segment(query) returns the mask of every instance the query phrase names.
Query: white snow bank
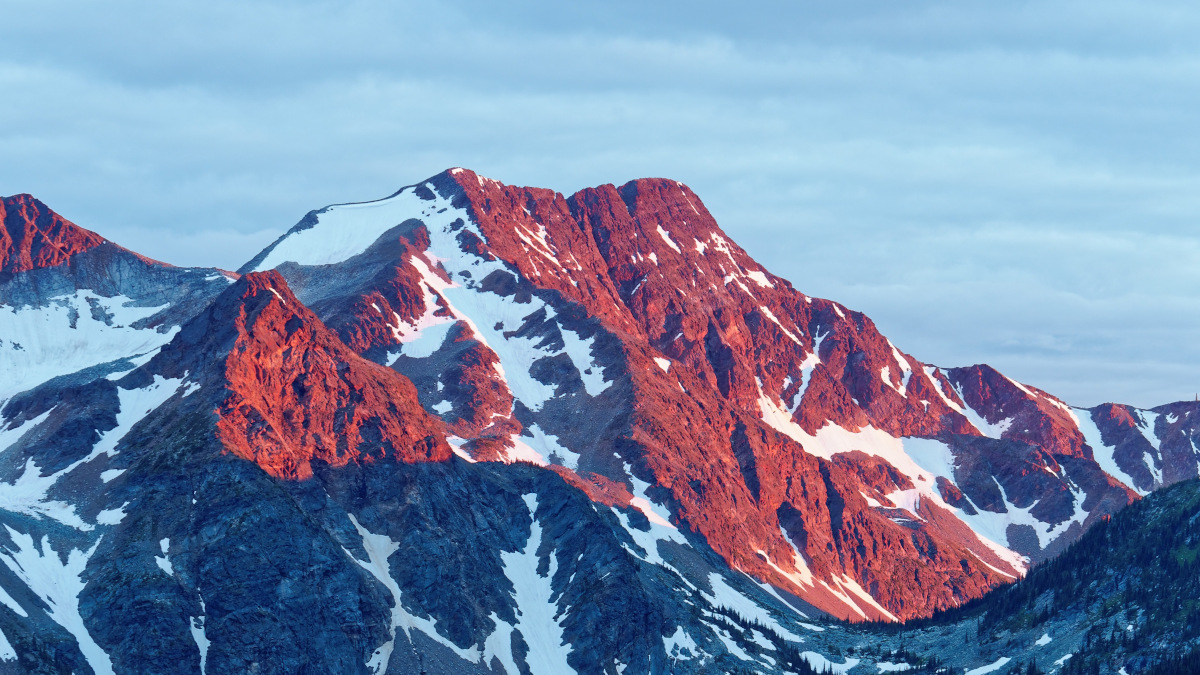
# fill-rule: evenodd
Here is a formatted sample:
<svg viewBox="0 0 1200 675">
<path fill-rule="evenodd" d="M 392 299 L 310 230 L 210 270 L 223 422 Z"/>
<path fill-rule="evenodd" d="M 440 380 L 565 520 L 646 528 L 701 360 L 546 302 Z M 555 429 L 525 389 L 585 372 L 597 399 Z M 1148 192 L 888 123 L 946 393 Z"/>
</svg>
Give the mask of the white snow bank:
<svg viewBox="0 0 1200 675">
<path fill-rule="evenodd" d="M 542 336 L 525 337 L 510 334 L 543 309 L 549 321 L 555 321 L 553 309 L 536 295 L 526 303 L 480 289 L 479 282 L 493 272 L 516 273 L 505 263 L 491 256 L 482 257 L 462 250 L 457 237 L 466 232 L 487 241 L 466 210 L 439 196 L 430 201 L 416 196 L 417 188 L 409 188 L 390 198 L 374 202 L 334 206 L 319 214 L 315 226 L 286 236 L 256 268 L 263 271 L 289 261 L 304 265 L 323 265 L 342 262 L 366 250 L 386 231 L 411 218 L 421 218 L 430 236 L 430 245 L 423 259 L 414 255 L 409 261 L 420 273 L 426 313 L 409 324 L 397 319 L 393 329 L 401 347 L 398 353 L 420 358 L 431 354 L 443 343 L 450 324 L 463 320 L 476 338 L 494 352 L 499 360 L 496 373 L 504 380 L 513 396 L 535 412 L 554 394 L 555 387 L 536 380 L 530 373 L 533 363 L 545 357 L 566 354 L 576 366 L 588 395 L 597 396 L 613 383 L 604 380 L 604 370 L 592 357 L 595 337 L 584 339 L 578 334 L 559 326 L 564 348 L 557 350 L 550 348 Z M 525 241 L 545 255 L 550 246 L 542 230 L 530 236 L 520 231 Z M 444 316 L 433 316 L 440 304 L 445 306 Z"/>
<path fill-rule="evenodd" d="M 1149 491 L 1135 487 L 1133 477 L 1119 467 L 1114 457 L 1115 446 L 1104 445 L 1102 434 L 1092 418 L 1089 410 L 1081 408 L 1075 418 L 1078 429 L 1084 436 L 1086 443 L 1093 449 L 1093 457 L 1102 470 L 1142 496 L 1149 495 Z M 1151 471 L 1153 476 L 1161 483 L 1161 474 L 1155 475 L 1153 459 L 1143 455 L 1142 460 Z M 1153 425 L 1150 425 L 1151 432 L 1148 436 L 1153 436 Z"/>
<path fill-rule="evenodd" d="M 478 649 L 463 650 L 436 631 L 436 620 L 411 615 L 403 606 L 401 589 L 391 575 L 389 558 L 401 545 L 385 535 L 373 534 L 360 525 L 354 515 L 350 514 L 349 519 L 358 532 L 369 560 L 363 561 L 354 556 L 350 551 L 344 549 L 346 555 L 379 581 L 392 595 L 393 603 L 390 629 L 390 639 L 376 650 L 366 664 L 377 675 L 381 675 L 386 669 L 395 645 L 396 628 L 402 628 L 407 636 L 415 628 L 440 644 L 449 648 L 460 657 L 473 663 L 479 663 L 481 655 Z"/>
<path fill-rule="evenodd" d="M 709 583 L 713 590 L 713 595 L 703 594 L 710 604 L 717 607 L 724 607 L 732 610 L 741 616 L 752 621 L 756 621 L 776 634 L 783 639 L 794 642 L 803 642 L 802 638 L 788 630 L 781 624 L 764 608 L 740 592 L 728 585 L 722 576 L 716 573 L 709 573 Z"/>
<path fill-rule="evenodd" d="M 4 633 L 0 629 L 0 661 L 13 661 L 17 660 L 18 656 Z"/>
<path fill-rule="evenodd" d="M 112 661 L 88 633 L 79 611 L 79 595 L 86 585 L 81 576 L 89 559 L 99 545 L 98 540 L 87 553 L 73 548 L 69 553 L 64 564 L 59 553 L 53 550 L 48 537 L 44 536 L 39 550 L 30 535 L 19 532 L 6 525 L 6 529 L 17 550 L 0 552 L 0 561 L 21 580 L 47 605 L 49 617 L 75 637 L 81 651 L 96 675 L 113 675 Z"/>
<path fill-rule="evenodd" d="M 681 627 L 677 627 L 675 633 L 669 637 L 663 638 L 664 649 L 668 656 L 674 659 L 690 660 L 696 656 L 698 652 L 697 646 L 695 642 L 687 632 Z"/>
<path fill-rule="evenodd" d="M 125 296 L 103 297 L 89 290 L 78 290 L 73 294 L 54 297 L 43 307 L 22 307 L 0 306 L 0 405 L 11 397 L 56 377 L 73 373 L 95 365 L 154 352 L 172 339 L 180 328 L 174 327 L 162 334 L 151 328 L 135 329 L 130 326 L 138 321 L 155 315 L 169 306 L 135 307 L 132 299 Z"/>
<path fill-rule="evenodd" d="M 163 538 L 159 543 L 162 556 L 156 556 L 155 561 L 158 567 L 169 576 L 173 576 L 173 567 L 168 557 L 169 543 L 169 538 Z"/>
<path fill-rule="evenodd" d="M 847 657 L 844 663 L 835 663 L 819 653 L 811 651 L 806 651 L 801 654 L 817 672 L 824 672 L 827 668 L 837 675 L 842 675 L 859 664 L 861 659 Z"/>
<path fill-rule="evenodd" d="M 547 576 L 538 575 L 539 557 L 537 552 L 542 540 L 542 528 L 536 517 L 537 499 L 536 494 L 525 494 L 524 498 L 533 519 L 529 538 L 523 551 L 501 553 L 505 575 L 514 585 L 514 598 L 517 604 L 517 626 L 529 648 L 526 660 L 532 675 L 551 675 L 576 672 L 566 662 L 572 647 L 564 641 L 562 623 L 565 613 L 561 613 L 553 599 L 554 593 L 551 584 L 558 565 L 555 552 L 550 552 Z"/>
<path fill-rule="evenodd" d="M 677 253 L 682 253 L 681 249 L 671 237 L 670 232 L 664 229 L 661 224 L 657 226 L 657 232 L 664 242 Z"/>
<path fill-rule="evenodd" d="M 1008 657 L 1002 657 L 991 664 L 966 671 L 965 675 L 984 675 L 998 670 L 1005 666 L 1012 659 Z"/>
</svg>

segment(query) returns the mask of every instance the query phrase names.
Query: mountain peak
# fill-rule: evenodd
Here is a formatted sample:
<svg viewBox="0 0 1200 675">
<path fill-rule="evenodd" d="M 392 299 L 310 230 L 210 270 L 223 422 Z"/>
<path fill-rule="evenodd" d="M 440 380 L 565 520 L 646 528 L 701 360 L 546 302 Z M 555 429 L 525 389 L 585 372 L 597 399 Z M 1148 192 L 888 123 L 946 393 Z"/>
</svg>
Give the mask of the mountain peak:
<svg viewBox="0 0 1200 675">
<path fill-rule="evenodd" d="M 296 298 L 279 272 L 269 271 L 245 274 L 214 302 L 202 325 L 220 335 L 219 323 L 232 324 L 234 339 L 225 356 L 223 378 L 227 393 L 218 407 L 218 436 L 230 452 L 254 462 L 276 478 L 302 480 L 312 477 L 314 462 L 335 466 L 388 459 L 406 462 L 443 461 L 451 455 L 440 423 L 421 409 L 413 383 L 399 373 L 359 357 Z M 209 332 L 184 329 L 181 338 Z"/>
<path fill-rule="evenodd" d="M 278 301 L 286 305 L 289 300 L 296 300 L 287 283 L 280 273 L 273 269 L 260 272 L 253 272 L 241 276 L 233 285 L 240 301 L 247 303 L 262 294 L 265 302 L 271 302 L 271 295 Z"/>
<path fill-rule="evenodd" d="M 0 199 L 0 275 L 6 276 L 29 270 L 60 265 L 76 254 L 107 242 L 104 238 L 63 218 L 39 200 L 28 194 L 19 194 Z"/>
</svg>

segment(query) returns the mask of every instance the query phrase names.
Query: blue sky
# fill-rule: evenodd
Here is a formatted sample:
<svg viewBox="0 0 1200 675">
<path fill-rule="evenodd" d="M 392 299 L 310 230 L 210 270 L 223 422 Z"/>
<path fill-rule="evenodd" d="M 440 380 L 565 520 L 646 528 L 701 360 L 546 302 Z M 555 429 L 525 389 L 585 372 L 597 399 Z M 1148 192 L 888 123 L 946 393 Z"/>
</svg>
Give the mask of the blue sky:
<svg viewBox="0 0 1200 675">
<path fill-rule="evenodd" d="M 512 2 L 114 2 L 5 0 L 5 37 L 0 43 L 0 194 L 31 192 L 80 224 L 153 257 L 177 264 L 236 267 L 309 210 L 330 203 L 377 198 L 450 166 L 465 166 L 505 182 L 573 190 L 645 176 L 665 176 L 689 183 L 729 233 L 765 265 L 808 293 L 835 299 L 869 314 L 901 349 L 941 366 L 985 362 L 1080 406 L 1115 400 L 1146 406 L 1193 396 L 1200 387 L 1200 147 L 1195 114 L 1200 105 L 1200 10 L 1186 3 L 1130 2 L 728 2 L 588 3 Z"/>
</svg>

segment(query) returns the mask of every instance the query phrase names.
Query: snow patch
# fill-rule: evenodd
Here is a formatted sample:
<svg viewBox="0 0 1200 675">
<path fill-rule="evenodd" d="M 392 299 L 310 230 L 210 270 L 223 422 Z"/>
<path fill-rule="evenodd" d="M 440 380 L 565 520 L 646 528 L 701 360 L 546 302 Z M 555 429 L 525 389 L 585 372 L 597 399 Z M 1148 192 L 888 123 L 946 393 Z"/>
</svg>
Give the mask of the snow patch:
<svg viewBox="0 0 1200 675">
<path fill-rule="evenodd" d="M 405 610 L 402 601 L 402 592 L 390 573 L 389 558 L 401 545 L 385 535 L 374 534 L 363 528 L 353 514 L 347 514 L 361 538 L 363 547 L 368 556 L 368 561 L 363 561 L 354 556 L 350 551 L 343 549 L 347 556 L 378 580 L 392 594 L 393 604 L 391 615 L 390 639 L 376 650 L 366 664 L 377 675 L 381 675 L 386 669 L 394 648 L 397 627 L 403 629 L 406 635 L 411 635 L 411 630 L 416 629 L 440 644 L 449 648 L 461 658 L 478 664 L 482 655 L 478 649 L 462 649 L 436 631 L 436 620 L 414 616 Z"/>
<path fill-rule="evenodd" d="M 780 526 L 781 535 L 791 550 L 793 571 L 787 571 L 780 567 L 763 551 L 757 551 L 766 560 L 768 564 L 780 574 L 802 588 L 812 588 L 815 582 L 806 560 L 793 543 L 785 530 Z"/>
<path fill-rule="evenodd" d="M 818 582 L 834 595 L 838 597 L 846 604 L 864 618 L 868 618 L 867 614 L 861 610 L 861 606 L 853 599 L 856 597 L 868 606 L 872 607 L 885 617 L 894 622 L 899 622 L 899 619 L 884 608 L 852 578 L 845 574 L 840 577 L 833 576 L 831 580 L 836 589 L 824 580 Z"/>
<path fill-rule="evenodd" d="M 454 436 L 447 437 L 447 441 L 455 455 L 471 463 L 475 463 L 474 459 L 467 451 L 464 447 L 468 441 L 460 437 Z"/>
<path fill-rule="evenodd" d="M 657 232 L 664 242 L 677 253 L 682 253 L 680 248 L 671 237 L 669 231 L 665 230 L 660 223 L 657 227 Z"/>
<path fill-rule="evenodd" d="M 664 649 L 669 658 L 677 659 L 689 660 L 695 657 L 698 652 L 696 643 L 686 631 L 681 627 L 677 627 L 676 632 L 669 637 L 663 637 Z"/>
<path fill-rule="evenodd" d="M 206 675 L 206 667 L 207 655 L 210 644 L 210 640 L 207 638 L 205 630 L 206 614 L 206 608 L 202 596 L 199 600 L 202 612 L 200 616 L 189 617 L 189 629 L 193 639 L 197 646 L 199 653 L 201 675 Z"/>
<path fill-rule="evenodd" d="M 96 675 L 113 675 L 112 661 L 88 633 L 79 611 L 79 596 L 86 584 L 80 577 L 99 544 L 98 540 L 87 553 L 74 548 L 69 552 L 64 563 L 58 552 L 54 551 L 47 536 L 43 536 L 40 551 L 30 535 L 19 532 L 6 525 L 6 529 L 16 549 L 0 552 L 0 561 L 48 606 L 48 617 L 75 637 L 81 652 Z"/>
<path fill-rule="evenodd" d="M 162 538 L 159 543 L 160 548 L 163 555 L 155 557 L 155 561 L 158 567 L 169 576 L 173 576 L 173 566 L 169 560 L 168 554 L 169 546 L 169 538 Z"/>
<path fill-rule="evenodd" d="M 127 502 L 121 506 L 115 509 L 109 509 L 101 510 L 97 515 L 96 520 L 97 524 L 104 525 L 115 525 L 120 523 L 127 514 L 124 511 L 124 507 L 129 505 Z"/>
<path fill-rule="evenodd" d="M 6 606 L 19 616 L 24 617 L 29 617 L 28 613 L 0 586 L 0 603 Z"/>
<path fill-rule="evenodd" d="M 0 428 L 0 454 L 8 449 L 24 435 L 45 421 L 53 411 L 53 407 L 45 412 L 31 420 L 28 420 L 20 425 L 12 428 Z"/>
<path fill-rule="evenodd" d="M 613 507 L 613 511 L 624 528 L 638 546 L 646 551 L 646 555 L 642 556 L 632 551 L 630 552 L 651 564 L 667 566 L 665 562 L 659 555 L 657 546 L 659 541 L 670 541 L 683 545 L 688 545 L 686 538 L 669 520 L 670 514 L 665 508 L 650 501 L 645 493 L 650 484 L 635 478 L 630 469 L 630 465 L 626 462 L 623 469 L 631 481 L 633 498 L 629 504 L 643 513 L 649 522 L 649 531 L 643 531 L 632 526 L 628 515 Z"/>
<path fill-rule="evenodd" d="M 791 404 L 788 409 L 789 417 L 794 414 L 803 399 L 804 394 L 811 383 L 811 376 L 816 366 L 820 364 L 821 360 L 819 355 L 820 347 L 825 338 L 832 332 L 828 330 L 825 334 L 815 336 L 813 348 L 811 353 L 805 356 L 800 365 L 801 373 L 801 381 L 799 389 L 793 398 Z"/>
<path fill-rule="evenodd" d="M 917 488 L 897 490 L 884 496 L 898 508 L 909 512 L 915 520 L 925 521 L 918 515 L 920 506 L 921 494 L 921 489 Z"/>
<path fill-rule="evenodd" d="M 752 661 L 755 660 L 735 642 L 732 640 L 731 636 L 727 630 L 720 627 L 712 626 L 714 633 L 724 645 L 729 653 L 741 660 L 746 661 Z"/>
<path fill-rule="evenodd" d="M 104 297 L 84 288 L 73 293 L 52 298 L 43 307 L 24 307 L 0 306 L 0 405 L 16 394 L 30 389 L 55 377 L 70 374 L 98 364 L 107 363 L 153 352 L 170 341 L 179 330 L 178 325 L 163 333 L 151 328 L 133 328 L 134 324 L 167 309 L 169 305 L 146 307 L 134 306 L 135 300 L 122 295 Z"/>
<path fill-rule="evenodd" d="M 654 357 L 654 361 L 663 372 L 669 372 L 671 362 L 669 359 L 661 357 Z"/>
<path fill-rule="evenodd" d="M 709 574 L 709 583 L 713 591 L 712 595 L 702 593 L 708 602 L 716 607 L 724 607 L 732 610 L 746 619 L 757 622 L 787 641 L 796 642 L 803 642 L 802 638 L 788 630 L 781 624 L 764 608 L 740 592 L 728 585 L 720 574 L 714 572 Z"/>
<path fill-rule="evenodd" d="M 593 356 L 595 337 L 590 337 L 584 341 L 577 333 L 564 328 L 560 331 L 564 344 L 565 351 L 579 371 L 586 392 L 592 397 L 597 396 L 607 389 L 612 383 L 606 382 L 603 374 L 604 370 L 595 360 Z"/>
<path fill-rule="evenodd" d="M 501 553 L 505 576 L 512 582 L 517 609 L 517 626 L 530 649 L 525 661 L 533 675 L 551 675 L 576 672 L 567 664 L 567 657 L 571 650 L 570 645 L 565 643 L 561 621 L 566 612 L 560 613 L 553 597 L 552 580 L 558 566 L 555 551 L 550 551 L 547 575 L 543 577 L 537 571 L 540 562 L 538 552 L 542 538 L 542 528 L 536 517 L 537 496 L 531 493 L 523 496 L 532 518 L 529 538 L 523 551 Z"/>
<path fill-rule="evenodd" d="M 15 661 L 18 657 L 7 637 L 0 629 L 0 661 Z"/>
<path fill-rule="evenodd" d="M 503 459 L 504 463 L 527 462 L 540 466 L 546 466 L 550 463 L 547 457 L 527 443 L 522 438 L 521 434 L 513 434 L 510 438 L 509 442 L 511 447 L 507 451 L 507 453 Z"/>
<path fill-rule="evenodd" d="M 393 328 L 401 347 L 398 354 L 391 354 L 392 361 L 401 354 L 420 358 L 433 353 L 443 343 L 450 324 L 463 320 L 476 338 L 498 356 L 497 374 L 504 379 L 514 397 L 536 413 L 557 389 L 535 379 L 529 374 L 534 361 L 565 352 L 581 374 L 587 394 L 595 396 L 613 384 L 604 380 L 603 369 L 591 359 L 592 338 L 585 340 L 560 326 L 564 348 L 558 351 L 549 347 L 551 340 L 541 336 L 504 335 L 522 325 L 524 320 L 545 310 L 548 320 L 554 319 L 554 312 L 541 298 L 534 296 L 527 304 L 480 289 L 478 283 L 492 272 L 515 273 L 507 264 L 489 255 L 481 256 L 462 250 L 458 237 L 466 233 L 487 241 L 467 211 L 438 195 L 432 184 L 425 184 L 376 202 L 332 206 L 319 214 L 316 226 L 292 233 L 278 243 L 256 269 L 266 270 L 288 261 L 304 265 L 324 265 L 343 262 L 365 250 L 390 228 L 418 215 L 429 233 L 430 245 L 424 256 L 411 256 L 410 261 L 420 274 L 426 313 L 408 325 L 398 320 Z M 542 227 L 536 234 L 523 231 L 531 246 L 551 250 Z M 435 194 L 434 200 L 424 200 L 416 194 L 422 186 Z"/>
<path fill-rule="evenodd" d="M 629 463 L 624 463 L 624 471 L 631 481 L 633 498 L 630 505 L 643 512 L 650 521 L 669 528 L 676 529 L 670 522 L 670 512 L 665 508 L 650 501 L 646 494 L 646 490 L 650 487 L 650 484 L 637 478 L 632 472 Z"/>
<path fill-rule="evenodd" d="M 801 654 L 817 672 L 831 672 L 837 675 L 843 675 L 860 663 L 860 659 L 847 657 L 845 661 L 841 664 L 835 663 L 819 653 L 811 651 L 806 651 Z"/>
<path fill-rule="evenodd" d="M 768 279 L 764 272 L 755 269 L 754 271 L 746 272 L 745 276 L 755 282 L 759 286 L 765 288 L 774 288 L 773 284 Z"/>
<path fill-rule="evenodd" d="M 569 469 L 574 470 L 578 468 L 580 454 L 572 451 L 561 444 L 558 436 L 545 433 L 537 424 L 530 424 L 525 428 L 520 437 L 525 445 L 541 458 L 548 459 L 554 463 L 559 464 Z"/>
<path fill-rule="evenodd" d="M 966 671 L 965 675 L 985 675 L 988 673 L 994 672 L 1002 668 L 1012 660 L 1008 657 L 1002 657 L 988 665 Z"/>
<path fill-rule="evenodd" d="M 800 340 L 796 335 L 786 328 L 783 325 L 770 309 L 765 306 L 760 306 L 759 309 L 768 319 L 777 325 L 788 338 L 798 345 L 802 344 Z"/>
<path fill-rule="evenodd" d="M 893 345 L 889 339 L 887 343 L 891 349 L 892 356 L 900 370 L 901 382 L 898 387 L 892 383 L 890 377 L 890 369 L 887 365 L 883 367 L 883 379 L 884 383 L 898 392 L 901 397 L 906 396 L 907 388 L 913 372 L 911 365 L 905 356 Z"/>
<path fill-rule="evenodd" d="M 910 479 L 918 492 L 904 497 L 914 507 L 918 505 L 917 499 L 924 499 L 952 513 L 969 527 L 984 545 L 1016 570 L 1023 573 L 1029 564 L 1027 559 L 1006 547 L 1008 524 L 1028 524 L 1034 527 L 1043 545 L 1066 529 L 1074 521 L 1087 517 L 1080 507 L 1080 499 L 1076 497 L 1076 515 L 1054 527 L 1035 519 L 1029 512 L 1033 507 L 1018 509 L 1009 502 L 1008 512 L 999 514 L 979 509 L 973 516 L 946 503 L 936 488 L 939 475 L 954 483 L 954 457 L 948 446 L 938 440 L 915 438 L 896 438 L 869 425 L 857 431 L 851 431 L 828 422 L 812 436 L 792 420 L 792 415 L 778 403 L 760 392 L 759 404 L 762 418 L 769 425 L 799 442 L 808 453 L 826 459 L 832 459 L 834 455 L 857 450 L 883 459 Z"/>
<path fill-rule="evenodd" d="M 1083 414 L 1076 415 L 1076 425 L 1093 452 L 1093 457 L 1102 470 L 1142 496 L 1149 495 L 1149 491 L 1141 489 L 1135 486 L 1132 476 L 1122 470 L 1116 462 L 1114 454 L 1116 447 L 1104 444 L 1102 434 L 1092 418 L 1089 410 L 1079 410 Z"/>
</svg>

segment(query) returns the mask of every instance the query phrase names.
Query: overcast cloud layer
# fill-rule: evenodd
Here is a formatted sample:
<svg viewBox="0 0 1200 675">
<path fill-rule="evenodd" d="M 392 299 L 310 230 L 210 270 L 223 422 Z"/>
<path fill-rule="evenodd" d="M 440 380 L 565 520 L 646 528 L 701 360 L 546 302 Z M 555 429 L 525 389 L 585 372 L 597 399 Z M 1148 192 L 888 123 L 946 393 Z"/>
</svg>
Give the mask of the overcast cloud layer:
<svg viewBox="0 0 1200 675">
<path fill-rule="evenodd" d="M 1200 10 L 1187 3 L 1122 2 L 867 2 L 649 3 L 453 2 L 116 2 L 7 0 L 0 52 L 0 194 L 31 192 L 75 222 L 148 255 L 180 265 L 237 267 L 313 207 L 380 197 L 451 166 L 465 166 L 502 181 L 562 190 L 660 175 L 689 183 L 729 233 L 767 267 L 808 293 L 835 299 L 866 313 L 905 351 L 940 366 L 985 362 L 1080 406 L 1112 400 L 1147 406 L 1194 396 L 1200 385 L 1200 138 L 1195 129 L 1200 100 Z"/>
</svg>

